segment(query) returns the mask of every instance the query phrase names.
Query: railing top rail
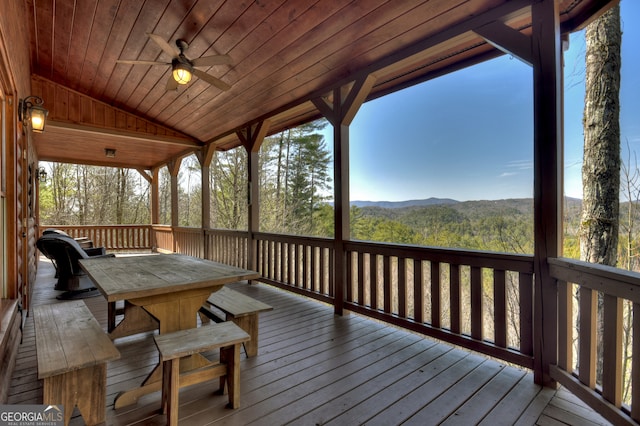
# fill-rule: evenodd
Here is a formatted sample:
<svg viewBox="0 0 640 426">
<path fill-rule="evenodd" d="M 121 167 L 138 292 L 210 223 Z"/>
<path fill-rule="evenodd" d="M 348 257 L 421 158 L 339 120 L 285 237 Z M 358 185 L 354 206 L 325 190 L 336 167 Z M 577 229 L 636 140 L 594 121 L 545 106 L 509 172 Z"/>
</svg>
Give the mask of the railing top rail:
<svg viewBox="0 0 640 426">
<path fill-rule="evenodd" d="M 248 232 L 247 230 L 237 230 L 229 229 L 211 228 L 207 228 L 204 230 L 206 235 L 207 234 L 211 234 L 226 235 L 235 236 L 246 237 Z"/>
<path fill-rule="evenodd" d="M 287 234 L 277 234 L 258 232 L 253 234 L 256 240 L 267 240 L 286 243 L 306 244 L 328 248 L 333 248 L 334 244 L 334 240 L 329 238 L 300 236 Z"/>
<path fill-rule="evenodd" d="M 366 252 L 371 254 L 401 257 L 454 264 L 500 269 L 528 273 L 533 273 L 533 256 L 516 254 L 470 250 L 420 246 L 401 244 L 355 241 L 349 241 L 345 243 L 345 250 L 352 251 Z"/>
<path fill-rule="evenodd" d="M 173 227 L 173 230 L 177 232 L 186 233 L 192 233 L 199 234 L 203 232 L 203 229 L 198 227 Z"/>
<path fill-rule="evenodd" d="M 550 271 L 552 276 L 557 279 L 573 283 L 614 296 L 630 300 L 636 303 L 640 303 L 640 273 L 630 271 L 610 266 L 591 263 L 573 259 L 563 258 L 549 258 Z"/>
</svg>

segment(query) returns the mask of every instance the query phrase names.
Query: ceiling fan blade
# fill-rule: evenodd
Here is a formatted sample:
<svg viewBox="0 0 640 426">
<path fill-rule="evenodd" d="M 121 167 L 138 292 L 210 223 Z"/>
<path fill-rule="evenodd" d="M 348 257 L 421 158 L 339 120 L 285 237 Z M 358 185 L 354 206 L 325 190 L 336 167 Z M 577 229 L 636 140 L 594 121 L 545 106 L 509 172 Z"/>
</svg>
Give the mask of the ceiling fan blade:
<svg viewBox="0 0 640 426">
<path fill-rule="evenodd" d="M 148 37 L 156 43 L 161 49 L 172 57 L 178 56 L 180 52 L 177 47 L 172 46 L 160 36 L 152 33 L 147 33 Z"/>
<path fill-rule="evenodd" d="M 198 69 L 194 69 L 193 72 L 196 76 L 210 84 L 224 91 L 228 90 L 232 87 L 221 80 L 206 73 Z"/>
<path fill-rule="evenodd" d="M 150 61 L 130 60 L 116 60 L 116 63 L 128 64 L 139 65 L 170 65 L 170 63 L 160 62 L 154 61 Z"/>
<path fill-rule="evenodd" d="M 210 56 L 202 57 L 191 60 L 194 66 L 210 66 L 223 64 L 227 64 L 231 63 L 231 58 L 227 55 L 214 55 Z"/>
<path fill-rule="evenodd" d="M 166 84 L 166 91 L 176 91 L 178 87 L 178 83 L 173 77 L 172 73 L 170 73 Z"/>
</svg>

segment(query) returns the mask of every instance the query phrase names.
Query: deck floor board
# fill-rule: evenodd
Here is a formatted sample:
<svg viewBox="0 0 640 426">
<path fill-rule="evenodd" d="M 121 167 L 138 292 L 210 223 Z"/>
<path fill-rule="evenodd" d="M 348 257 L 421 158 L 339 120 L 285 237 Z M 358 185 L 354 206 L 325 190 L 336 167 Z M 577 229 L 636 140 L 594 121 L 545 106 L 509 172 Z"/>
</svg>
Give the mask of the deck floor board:
<svg viewBox="0 0 640 426">
<path fill-rule="evenodd" d="M 198 425 L 315 425 L 478 424 L 495 425 L 609 424 L 566 391 L 542 388 L 534 384 L 531 372 L 503 364 L 480 355 L 354 314 L 336 317 L 331 306 L 263 284 L 249 285 L 245 282 L 231 285 L 234 289 L 271 305 L 275 309 L 260 314 L 259 356 L 241 359 L 241 408 L 234 410 L 226 409 L 227 397 L 214 394 L 218 383 L 201 383 L 181 390 L 179 415 L 181 424 Z M 107 425 L 164 425 L 167 418 L 159 413 L 160 392 L 145 395 L 135 405 L 114 410 L 113 401 L 117 394 L 140 384 L 157 363 L 158 355 L 153 342 L 153 332 L 115 340 L 122 357 L 107 364 Z M 27 316 L 9 394 L 9 404 L 39 404 L 42 400 L 42 384 L 37 379 L 33 317 Z M 50 262 L 41 261 L 33 296 L 33 305 L 56 303 L 53 272 Z M 84 300 L 102 327 L 106 330 L 107 303 L 103 297 L 92 297 Z M 84 424 L 76 409 L 71 425 Z M 216 358 L 218 353 L 207 353 L 208 358 Z"/>
</svg>

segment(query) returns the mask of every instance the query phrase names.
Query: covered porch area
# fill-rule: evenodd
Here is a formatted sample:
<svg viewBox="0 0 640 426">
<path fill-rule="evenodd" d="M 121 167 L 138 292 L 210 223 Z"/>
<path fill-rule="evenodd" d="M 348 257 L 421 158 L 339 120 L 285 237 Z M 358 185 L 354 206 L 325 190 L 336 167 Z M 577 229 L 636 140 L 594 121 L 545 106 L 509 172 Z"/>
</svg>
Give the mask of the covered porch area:
<svg viewBox="0 0 640 426">
<path fill-rule="evenodd" d="M 536 385 L 530 371 L 494 360 L 473 352 L 355 314 L 334 316 L 332 306 L 262 283 L 241 282 L 231 285 L 234 289 L 273 306 L 274 310 L 260 315 L 260 349 L 257 357 L 246 358 L 243 352 L 241 364 L 241 408 L 235 411 L 225 408 L 226 396 L 213 395 L 213 383 L 199 384 L 183 390 L 180 396 L 180 421 L 191 425 L 224 424 L 336 424 L 491 424 L 518 425 L 549 424 L 592 425 L 609 423 L 586 406 L 564 388 L 557 390 Z M 158 358 L 151 332 L 115 340 L 122 358 L 108 363 L 107 400 L 107 425 L 163 424 L 164 416 L 159 414 L 160 392 L 144 396 L 136 405 L 114 411 L 113 400 L 117 394 L 140 383 L 154 366 Z M 42 396 L 42 386 L 36 375 L 33 319 L 29 316 L 25 323 L 24 334 L 9 392 L 8 404 L 40 404 Z M 53 289 L 54 269 L 48 260 L 41 258 L 32 301 L 34 305 L 59 302 Z M 95 317 L 106 330 L 108 304 L 102 296 L 84 299 Z M 77 412 L 71 424 L 82 425 L 83 421 Z"/>
<path fill-rule="evenodd" d="M 3 289 L 17 325 L 32 306 L 56 301 L 50 285 L 52 270 L 38 260 L 35 243 L 40 231 L 36 172 L 39 160 L 135 169 L 151 184 L 151 224 L 117 227 L 96 225 L 66 229 L 70 234 L 90 237 L 96 245 L 115 250 L 130 248 L 186 254 L 258 271 L 261 285 L 237 284 L 236 288 L 275 307 L 261 317 L 259 356 L 242 360 L 242 409 L 232 413 L 202 385 L 183 392 L 180 415 L 191 424 L 242 424 L 459 423 L 584 424 L 601 422 L 564 390 L 568 389 L 613 423 L 636 424 L 640 414 L 640 333 L 634 333 L 632 360 L 623 366 L 620 323 L 624 309 L 638 309 L 640 275 L 562 258 L 562 36 L 580 28 L 618 2 L 614 1 L 518 0 L 335 2 L 257 2 L 192 2 L 192 9 L 170 0 L 163 8 L 149 2 L 118 8 L 113 1 L 96 1 L 93 11 L 67 0 L 52 2 L 8 2 L 0 16 L 2 101 L 4 126 L 2 212 L 7 224 L 2 235 L 6 249 Z M 349 125 L 364 102 L 508 52 L 532 66 L 533 85 L 534 253 L 525 255 L 356 241 L 351 237 L 349 218 Z M 258 154 L 265 137 L 324 116 L 333 126 L 334 238 L 273 234 L 261 231 Z M 239 147 L 247 150 L 248 227 L 243 231 L 212 229 L 210 222 L 210 167 L 214 151 Z M 130 410 L 113 410 L 112 399 L 121 390 L 141 382 L 158 358 L 149 335 L 116 342 L 124 356 L 109 365 L 108 424 L 163 423 L 154 394 Z M 163 41 L 188 38 L 194 56 L 230 53 L 235 66 L 214 69 L 217 80 L 234 82 L 226 91 L 200 80 L 181 91 L 166 91 L 169 69 L 130 67 L 118 61 L 165 60 L 172 48 L 148 39 L 159 32 Z M 2 348 L 10 357 L 15 346 L 19 350 L 7 398 L 10 404 L 40 403 L 29 315 L 25 317 L 22 344 L 16 326 Z M 178 226 L 178 179 L 182 158 L 195 153 L 202 169 L 202 224 L 194 229 Z M 45 99 L 49 112 L 47 132 L 37 134 L 18 116 L 28 95 Z M 159 170 L 166 167 L 171 177 L 171 224 L 158 223 Z M 604 296 L 604 352 L 597 352 L 597 298 Z M 106 329 L 106 301 L 97 298 L 89 300 L 93 314 Z M 607 373 L 603 383 L 596 383 L 596 364 L 600 362 Z M 624 380 L 632 382 L 630 396 L 621 398 Z M 29 35 L 15 28 L 22 22 L 30 22 Z M 640 315 L 636 315 L 631 328 L 640 330 Z"/>
</svg>

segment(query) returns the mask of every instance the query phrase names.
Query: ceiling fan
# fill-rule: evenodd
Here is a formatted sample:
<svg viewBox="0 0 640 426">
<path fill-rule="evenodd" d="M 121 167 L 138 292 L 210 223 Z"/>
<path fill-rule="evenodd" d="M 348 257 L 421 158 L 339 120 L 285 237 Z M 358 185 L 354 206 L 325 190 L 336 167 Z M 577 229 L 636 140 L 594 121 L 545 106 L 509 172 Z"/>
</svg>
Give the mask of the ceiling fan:
<svg viewBox="0 0 640 426">
<path fill-rule="evenodd" d="M 231 58 L 227 55 L 214 55 L 197 58 L 192 60 L 185 56 L 184 52 L 188 49 L 188 43 L 182 39 L 176 39 L 176 47 L 172 46 L 161 37 L 155 34 L 147 33 L 148 37 L 156 43 L 163 51 L 172 56 L 173 59 L 170 63 L 164 62 L 137 60 L 116 60 L 117 63 L 140 65 L 171 65 L 172 71 L 166 85 L 166 90 L 176 90 L 180 84 L 187 84 L 194 75 L 208 83 L 224 91 L 230 89 L 229 85 L 223 81 L 207 73 L 196 68 L 200 66 L 210 66 L 231 63 Z"/>
</svg>

